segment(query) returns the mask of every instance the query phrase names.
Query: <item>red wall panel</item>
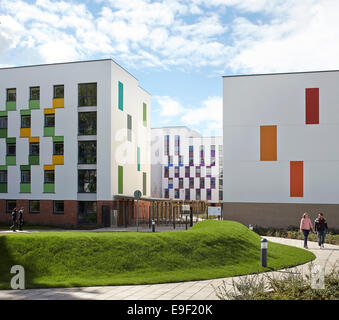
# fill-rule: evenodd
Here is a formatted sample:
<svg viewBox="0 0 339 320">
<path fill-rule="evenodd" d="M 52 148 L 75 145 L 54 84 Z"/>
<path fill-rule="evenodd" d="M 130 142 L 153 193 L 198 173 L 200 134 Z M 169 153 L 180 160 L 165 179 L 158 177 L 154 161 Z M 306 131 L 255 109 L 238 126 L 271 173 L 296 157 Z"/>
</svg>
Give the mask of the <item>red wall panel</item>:
<svg viewBox="0 0 339 320">
<path fill-rule="evenodd" d="M 290 161 L 290 197 L 303 197 L 303 161 Z"/>
<path fill-rule="evenodd" d="M 305 91 L 305 98 L 306 124 L 319 124 L 319 88 L 306 88 Z"/>
</svg>

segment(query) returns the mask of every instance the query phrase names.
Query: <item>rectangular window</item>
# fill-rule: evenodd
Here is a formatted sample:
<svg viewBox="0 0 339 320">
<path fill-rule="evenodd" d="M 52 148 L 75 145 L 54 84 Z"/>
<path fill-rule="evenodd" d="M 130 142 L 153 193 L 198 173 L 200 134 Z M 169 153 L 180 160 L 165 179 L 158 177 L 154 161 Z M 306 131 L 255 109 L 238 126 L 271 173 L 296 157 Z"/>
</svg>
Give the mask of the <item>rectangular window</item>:
<svg viewBox="0 0 339 320">
<path fill-rule="evenodd" d="M 96 135 L 97 133 L 97 113 L 95 112 L 79 112 L 78 115 L 78 134 L 81 135 Z"/>
<path fill-rule="evenodd" d="M 176 178 L 179 178 L 179 167 L 175 167 L 174 169 L 174 173 Z"/>
<path fill-rule="evenodd" d="M 127 137 L 128 141 L 132 141 L 132 117 L 131 115 L 127 115 Z"/>
<path fill-rule="evenodd" d="M 204 189 L 205 187 L 205 179 L 204 178 L 200 178 L 200 189 Z"/>
<path fill-rule="evenodd" d="M 169 189 L 164 189 L 164 198 L 169 198 Z"/>
<path fill-rule="evenodd" d="M 189 188 L 192 189 L 194 188 L 194 178 L 189 178 Z"/>
<path fill-rule="evenodd" d="M 147 175 L 144 171 L 143 173 L 143 195 L 146 195 L 147 193 Z"/>
<path fill-rule="evenodd" d="M 62 142 L 53 142 L 53 155 L 64 155 L 64 143 Z"/>
<path fill-rule="evenodd" d="M 180 197 L 180 189 L 174 189 L 174 197 L 175 199 L 179 199 Z"/>
<path fill-rule="evenodd" d="M 146 126 L 147 126 L 147 107 L 146 103 L 143 103 L 143 125 Z"/>
<path fill-rule="evenodd" d="M 140 147 L 137 147 L 137 171 L 140 171 Z"/>
<path fill-rule="evenodd" d="M 7 183 L 7 170 L 1 170 L 0 173 L 0 183 L 8 184 Z"/>
<path fill-rule="evenodd" d="M 96 170 L 78 170 L 78 193 L 96 193 Z"/>
<path fill-rule="evenodd" d="M 190 189 L 185 189 L 185 200 L 190 200 Z"/>
<path fill-rule="evenodd" d="M 215 189 L 216 187 L 216 178 L 215 177 L 211 177 L 210 180 L 210 187 L 211 189 Z"/>
<path fill-rule="evenodd" d="M 215 166 L 215 145 L 211 145 L 211 160 L 210 164 L 211 166 Z"/>
<path fill-rule="evenodd" d="M 30 87 L 30 100 L 40 100 L 40 87 Z"/>
<path fill-rule="evenodd" d="M 0 129 L 7 129 L 8 127 L 8 117 L 6 116 L 1 116 L 0 119 Z"/>
<path fill-rule="evenodd" d="M 16 209 L 16 200 L 6 200 L 6 211 L 7 213 L 11 213 L 12 212 L 15 207 Z"/>
<path fill-rule="evenodd" d="M 15 156 L 16 154 L 16 143 L 7 143 L 7 156 Z"/>
<path fill-rule="evenodd" d="M 54 170 L 45 170 L 44 173 L 44 183 L 47 184 L 54 184 L 55 180 L 55 174 Z"/>
<path fill-rule="evenodd" d="M 124 103 L 124 98 L 123 96 L 124 92 L 123 83 L 119 81 L 118 84 L 118 108 L 122 111 L 123 111 Z"/>
<path fill-rule="evenodd" d="M 173 189 L 173 178 L 168 178 L 168 189 Z"/>
<path fill-rule="evenodd" d="M 185 166 L 185 177 L 190 177 L 190 167 L 189 166 Z"/>
<path fill-rule="evenodd" d="M 118 193 L 121 194 L 123 193 L 123 166 L 118 166 Z"/>
<path fill-rule="evenodd" d="M 303 197 L 303 161 L 290 161 L 290 197 Z"/>
<path fill-rule="evenodd" d="M 55 99 L 60 98 L 64 98 L 64 85 L 54 85 L 53 96 Z"/>
<path fill-rule="evenodd" d="M 196 175 L 194 176 L 199 177 L 201 176 L 201 170 L 200 166 L 197 166 L 196 169 Z"/>
<path fill-rule="evenodd" d="M 79 107 L 86 106 L 97 106 L 97 83 L 88 83 L 86 84 L 78 84 L 78 101 Z"/>
<path fill-rule="evenodd" d="M 173 156 L 168 156 L 168 166 L 173 166 Z"/>
<path fill-rule="evenodd" d="M 219 191 L 219 201 L 222 201 L 223 199 L 223 191 Z"/>
<path fill-rule="evenodd" d="M 22 170 L 21 173 L 21 183 L 31 183 L 31 171 L 29 170 Z"/>
<path fill-rule="evenodd" d="M 212 190 L 208 189 L 207 188 L 206 193 L 207 200 L 211 200 L 211 191 Z"/>
<path fill-rule="evenodd" d="M 194 151 L 193 146 L 189 146 L 189 166 L 193 166 L 194 164 Z"/>
<path fill-rule="evenodd" d="M 29 203 L 29 213 L 40 213 L 40 201 L 38 200 L 30 200 Z"/>
<path fill-rule="evenodd" d="M 81 164 L 96 164 L 97 158 L 97 142 L 95 141 L 79 141 L 78 144 L 78 163 Z"/>
<path fill-rule="evenodd" d="M 34 156 L 40 155 L 39 154 L 39 143 L 33 142 L 29 144 L 29 155 Z"/>
<path fill-rule="evenodd" d="M 54 214 L 64 214 L 64 201 L 62 201 L 56 200 L 58 201 L 54 201 Z"/>
<path fill-rule="evenodd" d="M 306 124 L 319 124 L 319 88 L 306 88 L 305 90 L 305 94 L 306 114 Z"/>
<path fill-rule="evenodd" d="M 164 138 L 164 153 L 165 155 L 169 155 L 169 135 L 165 135 Z"/>
<path fill-rule="evenodd" d="M 16 89 L 14 88 L 10 88 L 12 89 L 7 89 L 7 101 L 16 101 Z"/>
<path fill-rule="evenodd" d="M 211 168 L 212 167 L 208 166 L 206 168 L 206 177 L 211 177 Z"/>
<path fill-rule="evenodd" d="M 169 176 L 169 167 L 164 167 L 164 178 L 168 178 Z"/>
<path fill-rule="evenodd" d="M 31 128 L 31 116 L 29 115 L 21 115 L 21 128 Z"/>
<path fill-rule="evenodd" d="M 179 189 L 183 189 L 184 187 L 184 179 L 183 178 L 179 178 Z"/>
<path fill-rule="evenodd" d="M 178 161 L 179 166 L 183 166 L 183 157 L 184 156 L 180 155 L 179 154 Z"/>
<path fill-rule="evenodd" d="M 202 144 L 200 147 L 200 165 L 203 166 L 204 166 L 205 163 L 204 158 L 204 147 Z"/>
<path fill-rule="evenodd" d="M 260 126 L 260 160 L 263 161 L 277 161 L 277 127 L 278 126 L 275 125 L 271 126 Z"/>
<path fill-rule="evenodd" d="M 55 115 L 53 114 L 45 114 L 45 118 L 44 125 L 46 127 L 55 127 Z"/>
<path fill-rule="evenodd" d="M 179 155 L 180 153 L 180 137 L 179 135 L 175 135 L 175 155 Z"/>
<path fill-rule="evenodd" d="M 79 201 L 78 204 L 78 224 L 94 225 L 97 224 L 97 203 L 94 201 Z"/>
<path fill-rule="evenodd" d="M 201 190 L 200 189 L 196 189 L 196 200 L 200 201 L 201 199 Z"/>
</svg>

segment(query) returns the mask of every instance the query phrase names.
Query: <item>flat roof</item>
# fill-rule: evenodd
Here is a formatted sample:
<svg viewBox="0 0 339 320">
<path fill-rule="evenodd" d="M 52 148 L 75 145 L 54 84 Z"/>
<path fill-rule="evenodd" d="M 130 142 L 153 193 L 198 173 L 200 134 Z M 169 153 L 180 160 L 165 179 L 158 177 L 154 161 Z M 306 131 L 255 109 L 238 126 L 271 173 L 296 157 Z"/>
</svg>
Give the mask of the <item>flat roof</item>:
<svg viewBox="0 0 339 320">
<path fill-rule="evenodd" d="M 0 68 L 0 72 L 1 70 L 12 69 L 22 68 L 39 67 L 56 65 L 68 64 L 83 63 L 100 62 L 107 61 L 111 61 L 119 67 L 125 71 L 131 76 L 139 82 L 139 81 L 136 77 L 123 67 L 111 58 L 107 58 L 103 59 L 87 60 L 79 61 L 63 62 L 51 63 L 32 65 L 20 66 L 8 67 Z M 138 84 L 139 88 L 140 88 L 146 92 L 151 95 L 149 92 L 140 86 Z"/>
<path fill-rule="evenodd" d="M 339 70 L 323 70 L 319 71 L 308 71 L 290 72 L 270 73 L 249 74 L 235 75 L 230 75 L 222 76 L 223 78 L 232 77 L 241 77 L 258 76 L 276 75 L 280 75 L 297 74 L 314 73 L 318 73 L 335 72 L 339 72 Z"/>
</svg>

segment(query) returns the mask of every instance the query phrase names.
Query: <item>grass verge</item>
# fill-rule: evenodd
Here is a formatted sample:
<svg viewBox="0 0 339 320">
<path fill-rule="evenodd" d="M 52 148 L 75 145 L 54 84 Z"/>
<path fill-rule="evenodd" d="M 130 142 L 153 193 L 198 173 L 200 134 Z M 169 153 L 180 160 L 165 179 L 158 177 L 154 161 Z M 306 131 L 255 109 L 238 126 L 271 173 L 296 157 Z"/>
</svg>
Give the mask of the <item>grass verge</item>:
<svg viewBox="0 0 339 320">
<path fill-rule="evenodd" d="M 114 233 L 74 232 L 45 232 L 26 234 L 10 234 L 0 235 L 0 289 L 9 289 L 10 280 L 12 276 L 9 271 L 13 265 L 21 265 L 25 268 L 26 288 L 61 287 L 111 285 L 157 283 L 209 279 L 227 277 L 278 269 L 305 263 L 315 258 L 314 254 L 302 249 L 270 242 L 268 246 L 268 268 L 260 267 L 260 236 L 250 230 L 242 224 L 232 221 L 210 221 L 202 221 L 187 231 L 174 231 L 155 233 L 118 232 Z"/>
</svg>

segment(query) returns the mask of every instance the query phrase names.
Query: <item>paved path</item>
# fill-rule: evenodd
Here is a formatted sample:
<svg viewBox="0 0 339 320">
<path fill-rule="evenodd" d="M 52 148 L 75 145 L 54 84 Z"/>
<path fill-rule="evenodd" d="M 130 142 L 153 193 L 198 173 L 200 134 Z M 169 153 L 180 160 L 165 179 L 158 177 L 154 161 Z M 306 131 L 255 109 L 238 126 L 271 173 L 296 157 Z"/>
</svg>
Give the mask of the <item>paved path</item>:
<svg viewBox="0 0 339 320">
<path fill-rule="evenodd" d="M 0 300 L 9 299 L 50 300 L 89 299 L 110 300 L 205 300 L 213 300 L 218 299 L 215 292 L 215 288 L 221 285 L 225 281 L 227 288 L 231 288 L 232 279 L 236 281 L 242 277 L 236 277 L 232 278 L 216 279 L 200 281 L 193 281 L 176 283 L 145 285 L 134 285 L 94 287 L 86 287 L 54 289 L 7 290 L 5 291 L 0 291 Z M 339 267 L 339 246 L 325 244 L 325 249 L 319 249 L 316 242 L 309 242 L 309 248 L 317 257 L 314 263 L 325 267 L 327 273 L 336 262 Z M 303 247 L 303 241 L 289 239 L 265 237 L 271 241 L 299 247 Z M 307 273 L 309 269 L 309 263 L 288 270 L 291 273 L 297 269 Z M 279 275 L 284 274 L 280 271 L 275 272 L 271 272 L 271 274 Z"/>
</svg>

